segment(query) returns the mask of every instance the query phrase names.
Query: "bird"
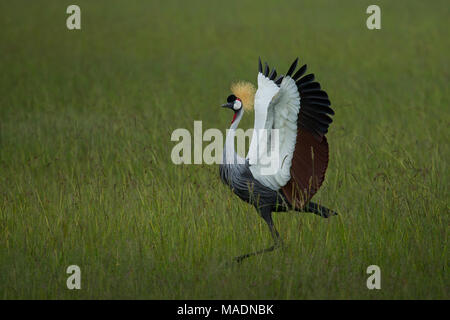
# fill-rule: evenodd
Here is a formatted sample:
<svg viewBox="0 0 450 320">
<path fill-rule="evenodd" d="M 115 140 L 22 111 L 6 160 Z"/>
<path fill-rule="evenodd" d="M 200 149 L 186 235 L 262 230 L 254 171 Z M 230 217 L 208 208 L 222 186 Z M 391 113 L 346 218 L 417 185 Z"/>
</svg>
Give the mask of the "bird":
<svg viewBox="0 0 450 320">
<path fill-rule="evenodd" d="M 329 159 L 329 147 L 326 136 L 334 114 L 328 95 L 315 80 L 315 74 L 306 74 L 307 68 L 306 63 L 297 70 L 298 57 L 291 65 L 285 75 L 281 74 L 278 78 L 275 67 L 271 70 L 266 61 L 263 67 L 259 57 L 258 62 L 257 89 L 251 82 L 239 81 L 231 84 L 231 93 L 222 107 L 233 111 L 231 126 L 227 131 L 222 159 L 219 168 L 220 178 L 240 199 L 254 206 L 257 212 L 266 222 L 274 242 L 272 246 L 265 249 L 241 255 L 235 258 L 238 263 L 249 257 L 272 251 L 283 246 L 283 242 L 274 224 L 272 213 L 288 211 L 310 212 L 324 218 L 334 217 L 338 213 L 310 200 L 324 182 Z M 244 114 L 244 109 L 248 111 L 254 109 L 254 128 L 247 155 L 245 159 L 236 153 L 234 142 L 238 126 Z M 267 162 L 263 163 L 263 158 L 274 159 L 275 166 L 271 170 L 267 168 Z M 272 147 L 276 138 L 279 148 Z"/>
</svg>

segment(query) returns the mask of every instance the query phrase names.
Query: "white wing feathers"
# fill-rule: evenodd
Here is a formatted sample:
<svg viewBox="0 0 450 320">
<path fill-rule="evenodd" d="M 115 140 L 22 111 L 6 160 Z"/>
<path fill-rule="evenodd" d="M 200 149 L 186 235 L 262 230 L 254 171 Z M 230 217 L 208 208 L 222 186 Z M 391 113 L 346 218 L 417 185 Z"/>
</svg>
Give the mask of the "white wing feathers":
<svg viewBox="0 0 450 320">
<path fill-rule="evenodd" d="M 258 146 L 260 150 L 259 155 L 264 154 L 263 150 L 266 146 L 266 144 L 262 143 L 263 136 L 257 134 L 260 130 L 266 128 L 268 112 L 269 105 L 273 97 L 278 93 L 280 89 L 274 82 L 270 80 L 261 73 L 258 73 L 258 89 L 255 95 L 254 109 L 255 113 L 254 129 L 252 138 L 247 156 L 251 165 L 255 165 L 259 163 L 258 158 Z"/>
<path fill-rule="evenodd" d="M 258 89 L 255 96 L 255 117 L 254 130 L 248 155 L 250 165 L 250 169 L 255 179 L 267 187 L 277 190 L 287 184 L 290 179 L 290 169 L 296 142 L 297 134 L 297 120 L 300 107 L 300 96 L 295 81 L 289 76 L 284 77 L 279 87 L 270 79 L 259 73 L 258 76 Z"/>
</svg>

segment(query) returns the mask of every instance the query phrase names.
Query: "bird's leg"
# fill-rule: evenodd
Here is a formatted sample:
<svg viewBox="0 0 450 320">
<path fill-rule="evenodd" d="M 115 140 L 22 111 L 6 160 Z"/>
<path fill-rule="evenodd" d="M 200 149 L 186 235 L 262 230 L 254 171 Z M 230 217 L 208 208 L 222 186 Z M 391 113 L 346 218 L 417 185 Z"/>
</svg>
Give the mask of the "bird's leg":
<svg viewBox="0 0 450 320">
<path fill-rule="evenodd" d="M 283 245 L 282 240 L 279 235 L 279 234 L 274 225 L 272 217 L 272 213 L 271 209 L 262 209 L 261 211 L 261 215 L 262 217 L 266 222 L 268 226 L 274 241 L 274 248 L 278 248 L 278 247 Z"/>
<path fill-rule="evenodd" d="M 305 207 L 298 211 L 306 212 L 310 212 L 320 216 L 324 218 L 328 218 L 334 215 L 338 215 L 338 213 L 325 207 L 310 201 L 305 206 Z"/>
<path fill-rule="evenodd" d="M 246 258 L 256 255 L 262 254 L 268 252 L 270 252 L 282 246 L 283 244 L 278 232 L 275 227 L 273 222 L 271 208 L 269 207 L 265 207 L 258 210 L 260 212 L 261 216 L 266 222 L 268 226 L 272 236 L 274 240 L 274 245 L 268 248 L 254 252 L 253 252 L 236 257 L 235 260 L 238 262 L 240 262 Z"/>
</svg>

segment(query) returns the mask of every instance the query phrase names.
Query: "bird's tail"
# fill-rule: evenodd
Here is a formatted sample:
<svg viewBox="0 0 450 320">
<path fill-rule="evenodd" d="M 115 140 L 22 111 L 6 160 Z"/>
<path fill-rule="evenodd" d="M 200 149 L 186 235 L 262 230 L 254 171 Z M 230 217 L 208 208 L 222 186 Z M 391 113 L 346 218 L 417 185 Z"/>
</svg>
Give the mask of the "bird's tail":
<svg viewBox="0 0 450 320">
<path fill-rule="evenodd" d="M 311 202 L 309 202 L 301 211 L 314 213 L 315 214 L 320 216 L 324 218 L 328 218 L 331 216 L 338 215 L 338 213 L 325 207 L 315 203 Z"/>
</svg>

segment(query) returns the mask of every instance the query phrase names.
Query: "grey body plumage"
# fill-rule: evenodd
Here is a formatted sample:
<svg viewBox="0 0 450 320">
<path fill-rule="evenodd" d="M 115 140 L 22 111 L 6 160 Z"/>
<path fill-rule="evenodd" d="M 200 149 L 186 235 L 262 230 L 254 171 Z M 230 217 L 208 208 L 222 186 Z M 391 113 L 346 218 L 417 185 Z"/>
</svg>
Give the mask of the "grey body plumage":
<svg viewBox="0 0 450 320">
<path fill-rule="evenodd" d="M 271 211 L 287 211 L 287 202 L 281 193 L 273 190 L 263 185 L 254 178 L 249 168 L 248 158 L 244 164 L 221 164 L 219 168 L 221 180 L 232 189 L 232 190 L 238 197 L 254 206 L 259 212 L 262 208 L 267 207 L 271 209 Z"/>
</svg>

